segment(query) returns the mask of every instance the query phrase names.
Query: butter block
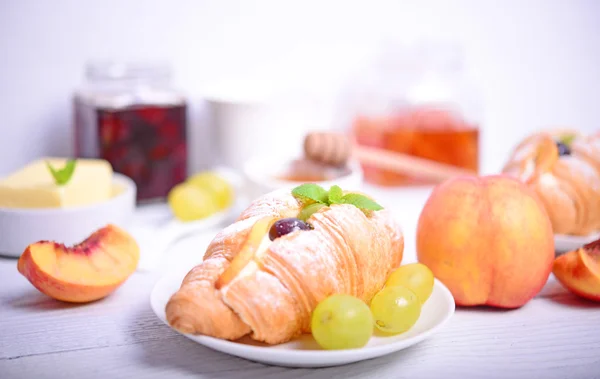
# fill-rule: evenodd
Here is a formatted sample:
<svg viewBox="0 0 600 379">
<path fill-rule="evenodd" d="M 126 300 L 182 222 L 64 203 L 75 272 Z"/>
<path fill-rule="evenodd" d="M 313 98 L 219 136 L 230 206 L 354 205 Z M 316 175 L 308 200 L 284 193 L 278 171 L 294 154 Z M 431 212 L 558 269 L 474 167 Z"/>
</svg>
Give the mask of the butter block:
<svg viewBox="0 0 600 379">
<path fill-rule="evenodd" d="M 112 181 L 113 171 L 109 162 L 98 159 L 78 159 L 72 176 L 68 183 L 61 185 L 57 185 L 45 162 L 48 162 L 56 169 L 61 169 L 67 163 L 68 158 L 45 158 L 35 161 L 0 181 L 0 207 L 9 208 L 61 208 L 87 205 L 107 200 L 113 195 Z"/>
</svg>

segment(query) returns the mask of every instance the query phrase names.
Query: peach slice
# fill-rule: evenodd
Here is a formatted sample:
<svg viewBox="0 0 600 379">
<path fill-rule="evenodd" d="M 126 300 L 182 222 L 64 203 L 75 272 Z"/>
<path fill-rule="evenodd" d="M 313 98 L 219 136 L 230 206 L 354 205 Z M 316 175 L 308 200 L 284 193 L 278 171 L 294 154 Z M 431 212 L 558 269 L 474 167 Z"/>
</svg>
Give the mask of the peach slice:
<svg viewBox="0 0 600 379">
<path fill-rule="evenodd" d="M 579 296 L 591 300 L 600 302 L 600 239 L 599 239 L 580 248 L 562 255 L 556 258 L 553 265 L 553 273 L 559 282 L 570 291 Z"/>
<path fill-rule="evenodd" d="M 265 238 L 269 243 L 268 234 L 271 227 L 276 220 L 274 217 L 266 217 L 257 221 L 252 227 L 239 253 L 234 257 L 225 271 L 220 275 L 215 284 L 215 289 L 220 289 L 228 284 L 252 261 L 259 262 L 260 250 L 266 248 L 265 243 Z"/>
<path fill-rule="evenodd" d="M 139 258 L 139 248 L 135 240 L 125 231 L 113 225 L 109 224 L 93 233 L 84 241 L 74 246 L 70 247 L 52 241 L 42 241 L 29 245 L 21 256 L 18 262 L 18 271 L 28 279 L 34 287 L 43 293 L 57 300 L 79 303 L 94 301 L 105 297 L 114 291 L 135 271 Z"/>
<path fill-rule="evenodd" d="M 502 170 L 505 173 L 518 178 L 522 181 L 529 184 L 534 182 L 543 174 L 551 170 L 559 158 L 558 149 L 554 140 L 550 135 L 533 136 L 520 143 L 513 151 L 512 156 L 509 161 Z"/>
<path fill-rule="evenodd" d="M 540 140 L 539 143 L 534 151 L 532 156 L 535 168 L 533 171 L 525 170 L 524 174 L 529 174 L 522 179 L 526 182 L 530 182 L 536 179 L 543 173 L 550 171 L 558 159 L 558 149 L 554 140 L 548 137 Z"/>
</svg>

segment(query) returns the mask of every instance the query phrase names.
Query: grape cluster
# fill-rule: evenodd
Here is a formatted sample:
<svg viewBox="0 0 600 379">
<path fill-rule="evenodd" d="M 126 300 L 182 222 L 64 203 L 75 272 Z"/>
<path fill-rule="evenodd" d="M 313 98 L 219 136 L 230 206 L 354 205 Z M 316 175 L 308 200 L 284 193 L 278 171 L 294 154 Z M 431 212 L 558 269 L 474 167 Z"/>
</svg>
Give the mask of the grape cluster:
<svg viewBox="0 0 600 379">
<path fill-rule="evenodd" d="M 320 346 L 325 349 L 349 349 L 362 347 L 367 344 L 373 332 L 374 326 L 383 332 L 392 335 L 406 332 L 416 323 L 420 316 L 422 307 L 433 291 L 434 277 L 430 269 L 422 264 L 417 263 L 402 266 L 392 273 L 386 282 L 385 287 L 376 294 L 371 301 L 369 306 L 361 300 L 355 297 L 347 295 L 333 295 L 320 302 L 313 312 L 311 322 L 312 335 Z"/>
<path fill-rule="evenodd" d="M 234 191 L 230 183 L 218 174 L 210 171 L 206 171 L 195 175 L 189 178 L 184 182 L 177 185 L 170 190 L 167 199 L 170 208 L 173 214 L 178 220 L 186 222 L 203 219 L 208 217 L 231 206 L 234 200 Z"/>
</svg>

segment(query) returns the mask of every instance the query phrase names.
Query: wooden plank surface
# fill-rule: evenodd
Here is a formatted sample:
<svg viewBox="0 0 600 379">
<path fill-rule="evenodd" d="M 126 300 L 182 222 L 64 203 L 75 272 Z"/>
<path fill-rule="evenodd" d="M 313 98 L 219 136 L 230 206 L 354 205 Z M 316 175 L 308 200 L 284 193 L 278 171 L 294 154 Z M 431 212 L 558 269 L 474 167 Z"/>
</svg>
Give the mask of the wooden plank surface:
<svg viewBox="0 0 600 379">
<path fill-rule="evenodd" d="M 345 366 L 321 369 L 290 369 L 259 364 L 213 351 L 176 334 L 155 316 L 149 305 L 150 290 L 162 272 L 148 274 L 136 273 L 115 293 L 102 301 L 85 305 L 66 305 L 52 300 L 39 293 L 16 271 L 16 259 L 0 259 L 0 378 L 56 378 L 69 379 L 94 378 L 309 378 L 478 378 L 600 378 L 600 305 L 580 300 L 569 294 L 551 277 L 543 291 L 522 309 L 507 311 L 484 309 L 459 309 L 446 327 L 429 339 L 409 349 L 384 357 Z M 176 245 L 161 268 L 163 272 L 169 270 L 169 262 L 182 260 L 177 254 L 188 254 L 206 242 L 194 236 Z M 414 261 L 414 227 L 404 229 L 408 240 L 406 262 Z M 407 225 L 414 225 L 414 215 L 412 220 L 403 220 Z"/>
<path fill-rule="evenodd" d="M 595 305 L 575 299 L 551 280 L 539 297 L 521 309 L 512 311 L 483 310 L 459 310 L 448 326 L 433 337 L 407 350 L 385 357 L 346 366 L 322 369 L 289 369 L 266 366 L 212 351 L 177 334 L 158 320 L 147 303 L 153 277 L 137 274 L 120 290 L 104 302 L 83 306 L 64 306 L 38 295 L 25 281 L 15 274 L 13 262 L 1 261 L 0 274 L 7 286 L 2 289 L 0 315 L 2 330 L 0 341 L 0 378 L 55 378 L 58 373 L 61 378 L 127 378 L 136 377 L 159 378 L 209 377 L 226 378 L 352 378 L 367 377 L 390 378 L 438 377 L 439 373 L 449 373 L 453 376 L 501 378 L 532 377 L 556 378 L 597 377 L 600 366 L 600 311 Z"/>
</svg>

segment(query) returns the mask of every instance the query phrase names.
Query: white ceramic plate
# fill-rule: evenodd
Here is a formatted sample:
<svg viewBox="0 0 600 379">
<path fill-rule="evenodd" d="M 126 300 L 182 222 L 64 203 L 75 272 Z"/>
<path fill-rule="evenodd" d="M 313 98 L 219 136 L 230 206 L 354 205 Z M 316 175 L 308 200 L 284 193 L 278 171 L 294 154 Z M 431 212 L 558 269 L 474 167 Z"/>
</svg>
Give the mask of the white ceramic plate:
<svg viewBox="0 0 600 379">
<path fill-rule="evenodd" d="M 197 343 L 218 351 L 250 360 L 267 364 L 290 367 L 320 367 L 335 366 L 375 358 L 407 348 L 425 339 L 441 328 L 450 319 L 455 309 L 454 299 L 448 289 L 440 282 L 436 280 L 432 294 L 424 305 L 421 316 L 416 324 L 406 333 L 390 337 L 384 337 L 374 336 L 365 347 L 358 349 L 331 351 L 321 350 L 311 335 L 305 335 L 287 343 L 271 346 L 256 342 L 247 337 L 235 342 L 204 336 L 184 335 Z M 183 269 L 177 269 L 166 275 L 157 282 L 151 294 L 151 307 L 158 317 L 166 324 L 165 307 L 171 295 L 177 291 L 185 275 L 192 268 L 188 266 Z"/>
<path fill-rule="evenodd" d="M 571 251 L 579 248 L 586 244 L 596 240 L 600 238 L 600 233 L 596 233 L 588 236 L 583 236 L 561 235 L 557 234 L 554 236 L 555 240 L 555 250 L 559 253 L 563 253 Z"/>
<path fill-rule="evenodd" d="M 234 206 L 222 211 L 214 214 L 204 219 L 190 222 L 182 222 L 175 219 L 170 219 L 165 223 L 152 228 L 143 225 L 141 226 L 129 228 L 140 246 L 140 259 L 137 270 L 141 272 L 149 272 L 153 271 L 161 264 L 161 260 L 167 252 L 170 246 L 181 239 L 189 236 L 203 233 L 231 221 L 235 217 Z M 168 206 L 161 204 L 162 208 L 168 208 Z M 162 214 L 169 211 L 162 209 Z"/>
</svg>

